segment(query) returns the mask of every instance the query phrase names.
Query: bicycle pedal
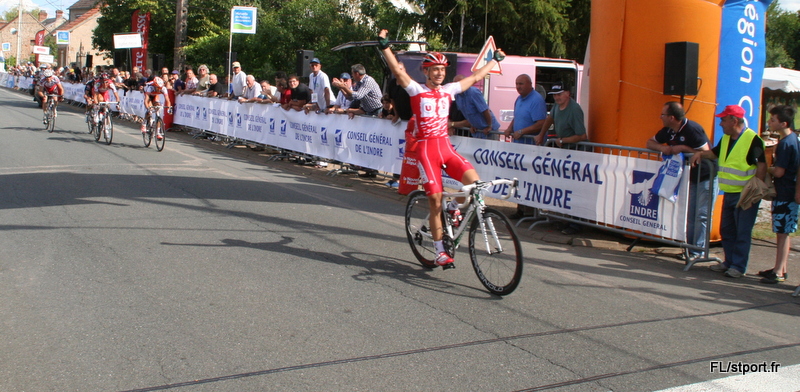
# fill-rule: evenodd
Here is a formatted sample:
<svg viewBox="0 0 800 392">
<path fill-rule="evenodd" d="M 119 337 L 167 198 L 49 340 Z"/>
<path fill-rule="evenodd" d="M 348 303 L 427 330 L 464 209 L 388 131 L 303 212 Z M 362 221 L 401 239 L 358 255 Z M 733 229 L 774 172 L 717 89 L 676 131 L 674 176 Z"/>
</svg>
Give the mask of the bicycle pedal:
<svg viewBox="0 0 800 392">
<path fill-rule="evenodd" d="M 454 262 L 452 262 L 447 264 L 446 264 L 442 266 L 442 270 L 454 269 L 456 267 Z"/>
</svg>

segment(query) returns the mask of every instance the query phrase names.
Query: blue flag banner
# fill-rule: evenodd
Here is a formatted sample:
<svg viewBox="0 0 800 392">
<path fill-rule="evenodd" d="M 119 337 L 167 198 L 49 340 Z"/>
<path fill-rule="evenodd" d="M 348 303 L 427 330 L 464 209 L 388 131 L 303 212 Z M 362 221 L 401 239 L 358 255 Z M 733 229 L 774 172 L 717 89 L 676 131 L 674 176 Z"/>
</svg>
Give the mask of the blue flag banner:
<svg viewBox="0 0 800 392">
<path fill-rule="evenodd" d="M 747 124 L 752 128 L 757 129 L 760 120 L 761 88 L 766 56 L 765 28 L 766 10 L 772 0 L 727 0 L 724 5 L 722 11 L 721 35 L 719 49 L 719 57 L 717 99 L 718 113 L 725 106 L 735 104 L 740 105 L 745 111 Z M 714 131 L 715 144 L 721 139 L 723 132 L 717 121 Z"/>
</svg>

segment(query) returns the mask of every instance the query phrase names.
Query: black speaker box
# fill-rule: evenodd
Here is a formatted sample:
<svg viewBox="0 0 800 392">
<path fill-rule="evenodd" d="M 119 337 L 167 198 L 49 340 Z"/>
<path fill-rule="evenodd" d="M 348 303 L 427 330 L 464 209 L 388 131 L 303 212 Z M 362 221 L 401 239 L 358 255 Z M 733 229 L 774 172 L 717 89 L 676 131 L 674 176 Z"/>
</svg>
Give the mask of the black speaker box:
<svg viewBox="0 0 800 392">
<path fill-rule="evenodd" d="M 114 67 L 119 68 L 117 69 L 123 70 L 127 69 L 127 52 L 123 50 L 115 50 L 113 53 L 114 63 Z"/>
<path fill-rule="evenodd" d="M 298 77 L 308 77 L 311 72 L 310 66 L 310 62 L 314 57 L 314 51 L 306 50 L 298 50 L 297 53 L 296 63 L 296 67 L 295 72 Z"/>
<path fill-rule="evenodd" d="M 692 42 L 674 42 L 670 43 L 666 43 L 665 50 L 664 77 L 664 95 L 697 95 L 698 91 L 697 87 L 699 48 L 699 44 Z"/>
<path fill-rule="evenodd" d="M 85 63 L 85 67 L 92 67 L 93 61 L 93 55 L 86 55 Z"/>
</svg>

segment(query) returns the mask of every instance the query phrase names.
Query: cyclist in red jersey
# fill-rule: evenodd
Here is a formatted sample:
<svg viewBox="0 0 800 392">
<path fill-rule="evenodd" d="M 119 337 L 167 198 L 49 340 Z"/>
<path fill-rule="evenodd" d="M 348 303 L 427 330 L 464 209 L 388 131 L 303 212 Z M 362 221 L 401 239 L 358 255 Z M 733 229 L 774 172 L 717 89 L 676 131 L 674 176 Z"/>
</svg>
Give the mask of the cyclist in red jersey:
<svg viewBox="0 0 800 392">
<path fill-rule="evenodd" d="M 448 175 L 464 184 L 472 184 L 480 179 L 473 166 L 453 149 L 448 134 L 449 109 L 454 97 L 488 75 L 492 68 L 506 56 L 499 48 L 494 54 L 494 58 L 476 72 L 458 82 L 443 84 L 446 74 L 446 68 L 449 64 L 445 56 L 436 52 L 428 53 L 422 63 L 423 73 L 426 77 L 425 85 L 421 85 L 412 79 L 399 64 L 388 43 L 388 30 L 384 29 L 379 32 L 379 46 L 399 86 L 407 91 L 411 99 L 411 106 L 416 124 L 414 135 L 417 139 L 418 164 L 424 189 L 428 198 L 431 211 L 441 211 L 442 193 L 443 189 L 441 171 L 443 167 Z M 443 225 L 441 219 L 441 214 L 431 213 L 429 223 L 437 255 L 434 263 L 445 268 L 452 267 L 453 259 L 447 253 L 443 244 Z M 449 205 L 448 210 L 454 215 L 460 214 L 455 205 Z"/>
<path fill-rule="evenodd" d="M 166 86 L 164 80 L 156 75 L 153 80 L 146 83 L 143 90 L 145 98 L 144 103 L 146 110 L 145 117 L 140 129 L 142 133 L 146 133 L 146 124 L 148 124 L 150 117 L 150 113 L 149 108 L 154 105 L 159 105 L 162 97 L 164 102 L 163 108 L 168 110 L 171 114 L 171 104 Z M 160 134 L 155 135 L 159 140 L 164 137 Z"/>
<path fill-rule="evenodd" d="M 112 92 L 115 97 L 115 102 L 119 102 L 119 97 L 116 90 L 116 86 L 106 73 L 102 73 L 99 78 L 94 81 L 93 90 L 93 94 L 94 102 L 110 102 L 111 94 Z"/>
<path fill-rule="evenodd" d="M 42 78 L 38 84 L 39 88 L 37 93 L 42 103 L 43 113 L 43 123 L 47 124 L 46 118 L 48 94 L 54 94 L 59 96 L 56 102 L 59 102 L 63 100 L 64 89 L 59 79 L 55 76 L 53 71 L 49 69 L 42 70 Z"/>
</svg>

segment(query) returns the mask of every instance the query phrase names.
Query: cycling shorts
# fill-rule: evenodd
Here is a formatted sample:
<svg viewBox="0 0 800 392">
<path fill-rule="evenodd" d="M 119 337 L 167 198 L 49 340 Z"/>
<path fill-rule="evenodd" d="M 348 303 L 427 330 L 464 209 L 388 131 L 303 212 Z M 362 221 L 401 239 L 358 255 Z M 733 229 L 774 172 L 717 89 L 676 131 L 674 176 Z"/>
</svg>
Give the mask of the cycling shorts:
<svg viewBox="0 0 800 392">
<path fill-rule="evenodd" d="M 101 96 L 103 102 L 111 102 L 112 92 L 111 90 L 107 90 L 102 92 L 97 92 L 96 94 Z"/>
<path fill-rule="evenodd" d="M 443 192 L 442 173 L 442 167 L 451 178 L 460 182 L 467 171 L 474 168 L 471 163 L 464 158 L 455 151 L 448 136 L 439 138 L 423 139 L 418 141 L 416 149 L 418 153 L 418 166 L 420 170 L 421 182 L 427 195 L 431 195 Z"/>
</svg>

